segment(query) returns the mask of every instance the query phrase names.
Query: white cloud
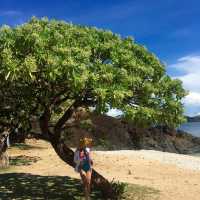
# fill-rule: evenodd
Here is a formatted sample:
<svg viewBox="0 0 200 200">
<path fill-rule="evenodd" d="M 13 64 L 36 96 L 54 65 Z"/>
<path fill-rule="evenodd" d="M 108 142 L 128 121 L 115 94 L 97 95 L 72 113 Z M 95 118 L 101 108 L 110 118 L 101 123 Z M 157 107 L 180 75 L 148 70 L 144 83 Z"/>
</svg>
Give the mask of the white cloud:
<svg viewBox="0 0 200 200">
<path fill-rule="evenodd" d="M 14 10 L 8 10 L 6 11 L 0 11 L 0 16 L 5 16 L 9 17 L 18 16 L 22 15 L 22 12 Z"/>
<path fill-rule="evenodd" d="M 173 64 L 168 66 L 169 68 L 177 70 L 183 74 L 179 76 L 173 77 L 182 80 L 183 84 L 183 87 L 189 92 L 188 96 L 186 96 L 183 102 L 184 102 L 186 110 L 186 114 L 193 115 L 198 114 L 196 113 L 200 112 L 200 55 L 191 55 L 183 57 L 182 57 L 178 59 L 176 63 Z"/>
<path fill-rule="evenodd" d="M 200 93 L 190 92 L 189 95 L 186 96 L 184 100 L 184 103 L 187 105 L 193 105 L 200 106 Z"/>
<path fill-rule="evenodd" d="M 176 68 L 178 70 L 182 71 L 186 73 L 193 73 L 197 72 L 200 73 L 200 55 L 196 55 L 192 56 L 185 56 L 178 59 L 177 62 L 169 66 L 169 67 Z"/>
<path fill-rule="evenodd" d="M 185 75 L 178 77 L 176 78 L 179 78 L 183 83 L 183 85 L 185 89 L 193 92 L 200 93 L 200 72 L 195 71 L 197 72 L 195 73 L 196 72 L 192 73 L 189 73 Z"/>
</svg>

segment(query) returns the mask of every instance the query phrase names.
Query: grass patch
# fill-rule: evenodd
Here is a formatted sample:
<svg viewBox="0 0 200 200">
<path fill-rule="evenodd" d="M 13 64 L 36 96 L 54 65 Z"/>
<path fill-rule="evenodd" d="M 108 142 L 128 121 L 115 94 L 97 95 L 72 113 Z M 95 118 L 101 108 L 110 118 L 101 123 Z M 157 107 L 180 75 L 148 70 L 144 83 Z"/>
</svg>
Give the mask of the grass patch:
<svg viewBox="0 0 200 200">
<path fill-rule="evenodd" d="M 13 167 L 18 166 L 26 166 L 31 165 L 31 164 L 36 162 L 42 158 L 38 157 L 33 157 L 22 155 L 18 156 L 13 156 L 9 158 L 9 167 L 1 168 L 0 169 L 0 174 L 11 172 L 14 172 L 15 170 L 15 168 Z"/>
<path fill-rule="evenodd" d="M 22 155 L 18 156 L 16 156 L 10 157 L 10 165 L 13 166 L 24 166 L 31 165 L 31 164 L 36 162 L 41 159 L 39 158 L 41 157 L 33 157 Z"/>
<path fill-rule="evenodd" d="M 128 184 L 125 189 L 125 193 L 123 195 L 122 199 L 127 200 L 157 200 L 159 199 L 160 191 L 153 188 L 148 187 L 144 186 L 142 186 L 134 184 Z"/>
</svg>

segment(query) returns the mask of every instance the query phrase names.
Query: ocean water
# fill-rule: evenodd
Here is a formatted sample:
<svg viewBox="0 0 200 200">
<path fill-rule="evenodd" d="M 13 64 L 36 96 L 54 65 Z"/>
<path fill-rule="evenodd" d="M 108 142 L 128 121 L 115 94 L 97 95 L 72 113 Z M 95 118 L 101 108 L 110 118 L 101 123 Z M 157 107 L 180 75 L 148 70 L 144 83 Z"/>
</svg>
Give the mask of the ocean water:
<svg viewBox="0 0 200 200">
<path fill-rule="evenodd" d="M 179 129 L 185 131 L 189 133 L 190 133 L 195 136 L 200 137 L 200 122 L 188 122 L 183 124 L 177 129 Z"/>
</svg>

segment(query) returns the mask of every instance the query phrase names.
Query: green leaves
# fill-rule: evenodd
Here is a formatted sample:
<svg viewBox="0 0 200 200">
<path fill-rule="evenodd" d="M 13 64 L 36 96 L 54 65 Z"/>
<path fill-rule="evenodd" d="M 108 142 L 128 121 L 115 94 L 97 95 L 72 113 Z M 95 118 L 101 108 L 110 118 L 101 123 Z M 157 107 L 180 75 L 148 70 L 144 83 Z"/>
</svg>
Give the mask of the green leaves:
<svg viewBox="0 0 200 200">
<path fill-rule="evenodd" d="M 0 107 L 4 107 L 6 101 L 17 115 L 16 106 L 23 106 L 23 110 L 30 114 L 34 111 L 36 113 L 41 114 L 48 105 L 58 116 L 66 102 L 78 100 L 84 102 L 84 105 L 90 105 L 95 106 L 100 113 L 105 112 L 110 108 L 117 108 L 122 110 L 125 116 L 141 126 L 156 124 L 167 124 L 171 126 L 175 126 L 182 122 L 183 107 L 181 101 L 186 94 L 179 80 L 173 80 L 165 74 L 165 67 L 156 56 L 149 52 L 146 48 L 135 43 L 131 37 L 123 38 L 109 31 L 101 30 L 95 28 L 75 25 L 66 23 L 62 21 L 50 20 L 44 18 L 40 20 L 34 17 L 28 23 L 12 28 L 5 26 L 0 29 L 0 76 L 4 81 L 0 84 L 1 88 L 8 87 L 8 92 L 1 89 L 0 96 L 4 102 Z M 12 99 L 12 101 L 8 101 L 4 93 Z"/>
</svg>

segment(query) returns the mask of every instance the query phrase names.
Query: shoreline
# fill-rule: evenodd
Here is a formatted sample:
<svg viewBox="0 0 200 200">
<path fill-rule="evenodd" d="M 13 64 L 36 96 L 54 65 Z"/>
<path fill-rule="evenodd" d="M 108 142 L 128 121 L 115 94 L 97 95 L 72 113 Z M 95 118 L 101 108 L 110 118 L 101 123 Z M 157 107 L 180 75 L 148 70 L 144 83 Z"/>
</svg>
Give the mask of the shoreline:
<svg viewBox="0 0 200 200">
<path fill-rule="evenodd" d="M 180 125 L 177 129 L 178 130 L 186 132 L 186 133 L 190 134 L 195 137 L 200 138 L 200 133 L 199 129 L 200 125 L 200 122 L 196 122 L 190 121 L 192 122 L 186 122 Z"/>
</svg>

